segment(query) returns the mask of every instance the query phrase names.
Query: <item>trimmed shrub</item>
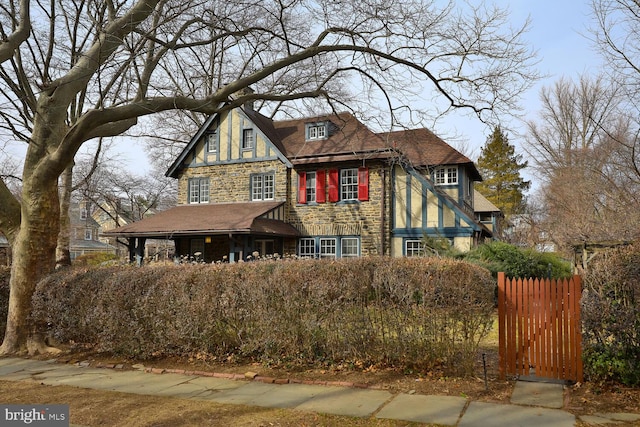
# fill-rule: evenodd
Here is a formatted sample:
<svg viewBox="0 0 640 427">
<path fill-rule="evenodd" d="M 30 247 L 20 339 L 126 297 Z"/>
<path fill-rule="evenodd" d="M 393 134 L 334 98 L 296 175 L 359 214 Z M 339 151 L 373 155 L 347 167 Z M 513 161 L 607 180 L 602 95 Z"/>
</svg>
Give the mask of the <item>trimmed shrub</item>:
<svg viewBox="0 0 640 427">
<path fill-rule="evenodd" d="M 243 357 L 269 364 L 305 365 L 310 364 L 354 364 L 359 366 L 382 365 L 426 370 L 439 368 L 448 374 L 464 375 L 472 373 L 479 343 L 492 324 L 494 282 L 488 271 L 463 261 L 433 258 L 360 258 L 351 260 L 309 260 L 207 265 L 170 265 L 140 268 L 120 267 L 60 271 L 40 283 L 34 301 L 34 314 L 40 323 L 50 325 L 50 332 L 58 340 L 95 344 L 99 350 L 140 358 L 193 354 L 218 358 Z"/>
<path fill-rule="evenodd" d="M 478 246 L 465 255 L 464 259 L 482 266 L 488 269 L 497 278 L 497 273 L 503 271 L 509 277 L 525 278 L 536 277 L 567 278 L 572 276 L 572 265 L 554 253 L 539 252 L 535 250 L 521 248 L 504 242 L 494 241 Z"/>
<path fill-rule="evenodd" d="M 117 255 L 107 252 L 97 252 L 93 253 L 90 253 L 78 256 L 73 261 L 73 265 L 77 267 L 92 266 L 97 266 L 105 264 L 105 263 L 117 261 L 118 259 Z"/>
<path fill-rule="evenodd" d="M 634 245 L 607 251 L 597 255 L 591 261 L 584 277 L 585 288 L 582 299 L 583 343 L 583 357 L 585 365 L 585 372 L 591 380 L 602 381 L 616 381 L 628 385 L 640 385 L 640 246 Z"/>
</svg>

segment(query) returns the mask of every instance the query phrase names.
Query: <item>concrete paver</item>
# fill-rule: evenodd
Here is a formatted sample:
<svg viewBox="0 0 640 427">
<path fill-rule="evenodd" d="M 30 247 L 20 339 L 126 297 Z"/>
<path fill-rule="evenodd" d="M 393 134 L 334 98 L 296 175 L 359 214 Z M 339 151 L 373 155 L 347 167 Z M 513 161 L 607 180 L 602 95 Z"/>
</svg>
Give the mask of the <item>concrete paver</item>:
<svg viewBox="0 0 640 427">
<path fill-rule="evenodd" d="M 480 402 L 471 402 L 458 425 L 460 427 L 502 427 L 506 426 L 515 427 L 574 427 L 576 421 L 575 416 L 567 412 L 555 409 L 527 407 L 515 405 Z"/>
<path fill-rule="evenodd" d="M 32 381 L 52 385 L 65 385 L 130 393 L 208 400 L 220 403 L 285 408 L 355 417 L 376 417 L 380 419 L 390 419 L 447 426 L 470 427 L 564 427 L 575 426 L 577 417 L 561 409 L 563 404 L 563 388 L 561 384 L 517 381 L 511 397 L 511 404 L 500 404 L 472 401 L 462 397 L 450 396 L 433 396 L 410 394 L 393 394 L 388 391 L 331 386 L 298 384 L 280 385 L 195 375 L 170 373 L 156 374 L 139 371 L 125 371 L 60 364 L 53 361 L 41 361 L 17 358 L 0 358 L 0 379 L 14 381 Z M 627 425 L 640 422 L 640 414 L 618 413 L 600 413 L 579 418 L 583 421 L 595 425 L 616 424 Z"/>
<path fill-rule="evenodd" d="M 622 413 L 597 413 L 594 415 L 612 420 L 627 422 L 635 422 L 640 421 L 640 414 Z"/>
<path fill-rule="evenodd" d="M 620 425 L 625 424 L 621 421 L 618 421 L 607 418 L 600 417 L 595 415 L 585 415 L 580 417 L 580 420 L 587 424 L 591 426 L 597 426 L 616 425 Z"/>
<path fill-rule="evenodd" d="M 357 417 L 369 417 L 394 395 L 386 391 L 344 388 L 338 387 L 328 387 L 328 391 L 315 396 L 295 408 L 297 409 L 312 412 L 317 412 L 338 415 Z"/>
<path fill-rule="evenodd" d="M 410 421 L 424 423 L 455 426 L 467 403 L 467 399 L 462 397 L 448 396 L 435 396 L 399 394 L 390 402 L 381 409 L 376 416 L 380 418 Z"/>
<path fill-rule="evenodd" d="M 525 381 L 517 381 L 511 396 L 511 403 L 520 405 L 535 406 L 539 406 L 559 409 L 563 407 L 564 401 L 563 394 L 564 392 L 562 384 L 554 383 L 533 382 Z"/>
</svg>

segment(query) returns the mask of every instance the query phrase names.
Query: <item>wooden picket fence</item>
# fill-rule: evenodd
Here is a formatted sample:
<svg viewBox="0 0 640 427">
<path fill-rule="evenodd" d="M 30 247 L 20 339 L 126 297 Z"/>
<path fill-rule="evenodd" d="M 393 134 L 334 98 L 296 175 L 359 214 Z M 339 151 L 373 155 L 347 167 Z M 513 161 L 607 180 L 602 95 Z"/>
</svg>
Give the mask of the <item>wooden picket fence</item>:
<svg viewBox="0 0 640 427">
<path fill-rule="evenodd" d="M 505 379 L 507 375 L 522 376 L 531 376 L 579 382 L 583 381 L 583 369 L 581 351 L 581 323 L 580 319 L 581 277 L 576 275 L 569 279 L 514 279 L 506 278 L 504 273 L 498 273 L 499 354 L 500 364 L 500 378 Z"/>
</svg>

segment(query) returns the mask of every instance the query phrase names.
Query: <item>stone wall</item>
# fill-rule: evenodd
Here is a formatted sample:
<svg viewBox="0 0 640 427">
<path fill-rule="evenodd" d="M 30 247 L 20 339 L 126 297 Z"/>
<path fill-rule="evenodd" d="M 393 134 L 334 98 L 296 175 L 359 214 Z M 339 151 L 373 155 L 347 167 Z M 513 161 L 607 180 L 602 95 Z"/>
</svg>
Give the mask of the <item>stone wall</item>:
<svg viewBox="0 0 640 427">
<path fill-rule="evenodd" d="M 377 162 L 365 164 L 369 169 L 369 201 L 332 202 L 301 204 L 297 204 L 297 195 L 298 177 L 296 172 L 291 174 L 287 208 L 287 221 L 299 230 L 303 236 L 361 236 L 361 256 L 384 254 L 388 253 L 388 249 L 390 230 L 389 218 L 390 193 L 388 187 L 389 175 L 383 163 Z M 337 169 L 349 167 L 356 167 L 360 165 L 332 164 L 324 164 L 321 169 Z M 305 171 L 314 171 L 320 168 L 314 167 L 298 169 Z M 386 199 L 383 204 L 383 197 Z"/>
<path fill-rule="evenodd" d="M 250 175 L 257 173 L 264 173 L 275 172 L 275 201 L 284 201 L 287 195 L 288 171 L 285 165 L 277 160 L 267 161 L 224 164 L 189 168 L 185 169 L 179 180 L 178 191 L 178 204 L 188 204 L 188 179 L 195 177 L 210 177 L 210 203 L 237 202 L 250 202 Z"/>
</svg>

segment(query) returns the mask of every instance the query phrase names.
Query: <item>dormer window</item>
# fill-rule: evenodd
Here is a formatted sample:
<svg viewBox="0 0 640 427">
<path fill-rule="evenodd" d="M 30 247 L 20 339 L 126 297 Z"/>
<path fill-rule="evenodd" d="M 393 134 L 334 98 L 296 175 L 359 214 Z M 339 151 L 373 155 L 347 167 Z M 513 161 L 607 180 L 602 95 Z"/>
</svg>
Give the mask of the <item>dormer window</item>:
<svg viewBox="0 0 640 427">
<path fill-rule="evenodd" d="M 439 167 L 435 169 L 433 174 L 434 180 L 436 185 L 452 185 L 458 183 L 458 171 L 457 167 L 453 166 L 447 166 L 445 167 Z"/>
<path fill-rule="evenodd" d="M 327 138 L 327 123 L 324 122 L 320 123 L 311 123 L 306 125 L 306 130 L 307 140 L 318 140 Z"/>
</svg>

